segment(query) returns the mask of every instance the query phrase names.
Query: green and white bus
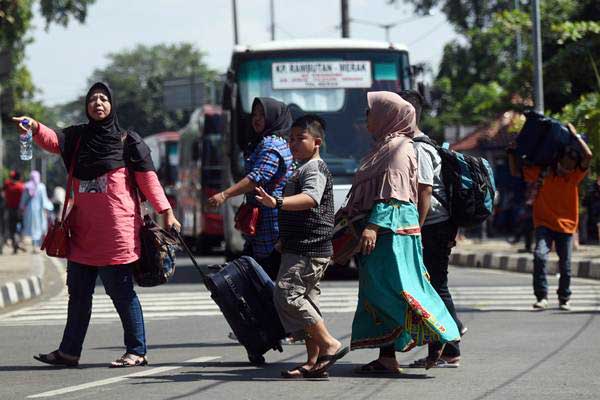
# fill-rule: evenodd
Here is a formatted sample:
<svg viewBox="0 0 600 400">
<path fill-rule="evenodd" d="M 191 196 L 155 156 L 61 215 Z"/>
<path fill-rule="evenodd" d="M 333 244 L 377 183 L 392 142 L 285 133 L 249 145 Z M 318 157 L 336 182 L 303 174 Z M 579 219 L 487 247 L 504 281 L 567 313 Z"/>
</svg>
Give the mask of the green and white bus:
<svg viewBox="0 0 600 400">
<path fill-rule="evenodd" d="M 366 132 L 366 93 L 370 91 L 386 90 L 395 92 L 414 87 L 414 82 L 407 48 L 398 44 L 348 39 L 313 39 L 309 40 L 275 41 L 262 44 L 235 47 L 225 83 L 223 100 L 224 122 L 224 132 L 223 187 L 227 187 L 244 177 L 243 148 L 247 143 L 251 129 L 251 108 L 254 97 L 272 97 L 288 104 L 294 117 L 307 113 L 315 113 L 322 117 L 327 124 L 325 145 L 320 152 L 334 176 L 334 191 L 336 210 L 341 206 L 350 187 L 351 181 L 361 159 L 371 146 L 370 138 Z M 241 196 L 226 204 L 224 212 L 224 232 L 227 256 L 233 256 L 242 251 L 243 239 L 234 227 L 234 215 L 243 200 Z"/>
</svg>

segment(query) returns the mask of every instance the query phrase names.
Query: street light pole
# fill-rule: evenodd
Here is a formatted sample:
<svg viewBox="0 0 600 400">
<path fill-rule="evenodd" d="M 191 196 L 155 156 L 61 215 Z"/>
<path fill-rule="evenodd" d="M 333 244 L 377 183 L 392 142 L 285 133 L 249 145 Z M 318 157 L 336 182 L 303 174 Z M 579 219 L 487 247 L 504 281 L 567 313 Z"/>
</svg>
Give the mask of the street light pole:
<svg viewBox="0 0 600 400">
<path fill-rule="evenodd" d="M 532 20 L 533 24 L 534 74 L 534 89 L 535 111 L 542 113 L 544 112 L 543 78 L 542 59 L 541 34 L 539 0 L 532 0 Z"/>
<path fill-rule="evenodd" d="M 239 44 L 238 34 L 238 30 L 237 9 L 237 2 L 236 0 L 232 0 L 233 23 L 234 37 L 234 43 L 235 45 Z"/>
<path fill-rule="evenodd" d="M 341 0 L 341 22 L 342 34 L 342 38 L 349 38 L 350 36 L 350 28 L 349 24 L 350 20 L 349 13 L 349 3 L 348 5 L 349 0 Z"/>
<path fill-rule="evenodd" d="M 270 23 L 271 40 L 274 41 L 275 39 L 275 17 L 274 0 L 270 0 L 270 14 L 271 24 Z"/>
</svg>

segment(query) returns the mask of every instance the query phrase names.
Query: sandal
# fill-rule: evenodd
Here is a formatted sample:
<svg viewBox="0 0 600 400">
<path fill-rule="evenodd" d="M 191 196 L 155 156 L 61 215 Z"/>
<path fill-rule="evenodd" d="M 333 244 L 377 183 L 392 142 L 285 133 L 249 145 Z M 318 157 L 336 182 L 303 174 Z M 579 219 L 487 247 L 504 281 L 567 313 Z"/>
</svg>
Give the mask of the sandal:
<svg viewBox="0 0 600 400">
<path fill-rule="evenodd" d="M 298 366 L 288 371 L 282 371 L 281 376 L 286 379 L 296 379 L 296 380 L 300 379 L 323 380 L 329 380 L 329 375 L 326 371 L 322 372 L 317 372 L 309 370 L 302 366 Z M 293 374 L 291 373 L 295 371 L 299 371 L 300 375 Z"/>
<path fill-rule="evenodd" d="M 349 353 L 350 349 L 346 346 L 338 350 L 335 354 L 331 355 L 324 355 L 317 358 L 317 365 L 324 363 L 320 368 L 313 370 L 314 373 L 321 373 L 325 372 L 335 364 L 338 360 L 342 358 Z"/>
<path fill-rule="evenodd" d="M 33 358 L 43 363 L 51 365 L 69 367 L 75 367 L 79 365 L 78 359 L 76 360 L 67 359 L 60 354 L 58 350 L 53 351 L 53 352 L 46 354 L 39 353 L 38 356 L 33 356 Z"/>
<path fill-rule="evenodd" d="M 446 357 L 442 357 L 436 361 L 434 366 L 430 368 L 458 368 L 460 365 L 460 357 L 454 357 L 450 358 Z M 415 361 L 408 366 L 408 368 L 426 368 L 427 358 L 423 358 Z"/>
<path fill-rule="evenodd" d="M 124 368 L 140 366 L 144 366 L 148 365 L 148 361 L 146 356 L 138 356 L 134 354 L 130 353 L 125 353 L 125 354 L 110 364 L 109 368 Z"/>
<path fill-rule="evenodd" d="M 445 347 L 446 343 L 442 343 L 442 344 L 437 343 L 432 350 L 430 347 L 430 353 L 426 359 L 425 365 L 425 369 L 427 370 L 432 368 L 436 366 L 437 362 L 441 359 L 443 351 Z"/>
<path fill-rule="evenodd" d="M 399 375 L 403 372 L 400 368 L 394 369 L 389 368 L 383 364 L 379 360 L 375 360 L 357 368 L 353 371 L 357 374 L 372 375 Z"/>
</svg>

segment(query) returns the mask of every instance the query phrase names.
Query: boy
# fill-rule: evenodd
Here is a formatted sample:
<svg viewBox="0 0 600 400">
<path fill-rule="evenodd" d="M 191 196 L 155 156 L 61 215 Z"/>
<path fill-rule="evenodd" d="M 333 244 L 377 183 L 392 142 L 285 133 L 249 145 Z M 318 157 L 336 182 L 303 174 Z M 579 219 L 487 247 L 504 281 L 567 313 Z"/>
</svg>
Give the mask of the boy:
<svg viewBox="0 0 600 400">
<path fill-rule="evenodd" d="M 332 177 L 325 162 L 320 158 L 319 150 L 324 140 L 324 123 L 321 118 L 313 115 L 306 115 L 297 119 L 292 125 L 290 137 L 290 147 L 293 157 L 300 165 L 289 179 L 285 189 L 283 198 L 276 198 L 269 195 L 261 188 L 257 188 L 257 200 L 266 206 L 279 209 L 281 264 L 276 283 L 274 301 L 285 330 L 296 340 L 304 338 L 308 355 L 307 362 L 291 370 L 282 372 L 282 377 L 291 379 L 308 378 L 325 378 L 327 369 L 350 350 L 344 346 L 328 332 L 319 308 L 320 281 L 333 253 L 331 240 L 334 226 L 334 210 Z"/>
</svg>

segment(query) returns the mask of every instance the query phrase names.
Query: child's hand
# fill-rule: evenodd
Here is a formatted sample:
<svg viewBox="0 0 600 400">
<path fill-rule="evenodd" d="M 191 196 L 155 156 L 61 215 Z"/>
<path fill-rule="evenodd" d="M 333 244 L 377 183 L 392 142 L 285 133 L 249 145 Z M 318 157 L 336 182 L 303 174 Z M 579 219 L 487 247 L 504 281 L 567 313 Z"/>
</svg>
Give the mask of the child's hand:
<svg viewBox="0 0 600 400">
<path fill-rule="evenodd" d="M 271 196 L 267 193 L 266 193 L 262 187 L 257 187 L 256 190 L 257 194 L 255 197 L 257 201 L 258 201 L 265 206 L 271 208 L 275 208 L 276 206 L 276 199 L 272 196 Z"/>
</svg>

